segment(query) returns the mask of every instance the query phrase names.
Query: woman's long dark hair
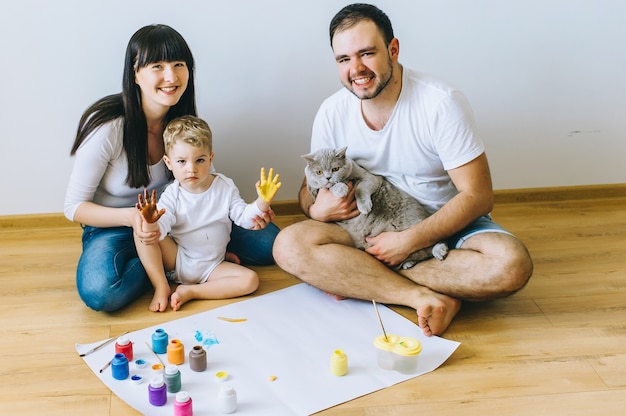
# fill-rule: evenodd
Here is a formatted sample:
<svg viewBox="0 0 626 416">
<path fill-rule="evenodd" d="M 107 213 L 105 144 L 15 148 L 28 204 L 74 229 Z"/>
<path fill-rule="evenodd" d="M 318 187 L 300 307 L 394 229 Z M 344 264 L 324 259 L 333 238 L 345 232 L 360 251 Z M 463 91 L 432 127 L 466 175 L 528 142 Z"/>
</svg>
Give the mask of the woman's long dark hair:
<svg viewBox="0 0 626 416">
<path fill-rule="evenodd" d="M 171 107 L 166 116 L 165 123 L 176 117 L 184 115 L 197 115 L 195 96 L 194 71 L 194 60 L 188 44 L 178 32 L 167 25 L 157 24 L 142 27 L 131 38 L 126 49 L 122 93 L 105 96 L 93 104 L 85 111 L 80 119 L 76 137 L 70 154 L 74 155 L 79 147 L 92 132 L 104 124 L 120 117 L 124 117 L 123 146 L 128 158 L 128 174 L 125 182 L 131 187 L 139 188 L 148 186 L 150 182 L 147 139 L 148 135 L 147 122 L 142 108 L 140 87 L 135 83 L 135 71 L 155 62 L 185 61 L 189 71 L 189 79 L 187 87 L 177 104 Z"/>
</svg>

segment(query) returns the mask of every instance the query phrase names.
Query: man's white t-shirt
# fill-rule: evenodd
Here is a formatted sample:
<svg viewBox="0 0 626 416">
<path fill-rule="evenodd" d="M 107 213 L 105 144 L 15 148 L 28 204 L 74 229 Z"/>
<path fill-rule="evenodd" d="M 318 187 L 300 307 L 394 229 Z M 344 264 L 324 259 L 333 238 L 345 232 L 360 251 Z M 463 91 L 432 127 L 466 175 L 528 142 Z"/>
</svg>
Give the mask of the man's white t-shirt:
<svg viewBox="0 0 626 416">
<path fill-rule="evenodd" d="M 403 68 L 401 93 L 390 118 L 382 130 L 376 131 L 368 127 L 362 116 L 360 99 L 344 88 L 326 99 L 319 108 L 312 128 L 311 151 L 326 147 L 337 148 L 347 146 L 347 156 L 372 173 L 386 177 L 391 183 L 412 195 L 432 213 L 440 208 L 458 192 L 446 171 L 462 166 L 484 153 L 484 145 L 478 136 L 472 111 L 468 102 L 462 93 L 445 83 L 425 74 Z"/>
</svg>

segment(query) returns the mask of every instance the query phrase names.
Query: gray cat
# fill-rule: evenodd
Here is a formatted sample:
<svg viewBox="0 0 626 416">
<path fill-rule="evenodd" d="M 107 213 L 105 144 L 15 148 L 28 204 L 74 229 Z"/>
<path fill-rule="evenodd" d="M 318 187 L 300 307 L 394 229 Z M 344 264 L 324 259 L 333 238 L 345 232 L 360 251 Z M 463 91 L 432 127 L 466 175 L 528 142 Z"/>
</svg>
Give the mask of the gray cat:
<svg viewBox="0 0 626 416">
<path fill-rule="evenodd" d="M 383 177 L 372 174 L 346 156 L 347 146 L 339 149 L 325 148 L 302 156 L 306 161 L 305 173 L 308 189 L 315 199 L 320 188 L 328 188 L 336 197 L 344 197 L 348 191 L 347 182 L 352 181 L 356 189 L 355 195 L 357 207 L 361 214 L 351 219 L 336 222 L 350 234 L 356 247 L 363 250 L 366 246 L 365 236 L 374 236 L 386 231 L 402 231 L 425 219 L 429 214 L 419 202 L 407 193 L 395 187 Z M 442 260 L 448 255 L 448 248 L 445 242 L 440 242 L 431 247 L 419 250 L 413 253 L 394 269 L 409 269 L 418 262 L 433 257 Z"/>
</svg>

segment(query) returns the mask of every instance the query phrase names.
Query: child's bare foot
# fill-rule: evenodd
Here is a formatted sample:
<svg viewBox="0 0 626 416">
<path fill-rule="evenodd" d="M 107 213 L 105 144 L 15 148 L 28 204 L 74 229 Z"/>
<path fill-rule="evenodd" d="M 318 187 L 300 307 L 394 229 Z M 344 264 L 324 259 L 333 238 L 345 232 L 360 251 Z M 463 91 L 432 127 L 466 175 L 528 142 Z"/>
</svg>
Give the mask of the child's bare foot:
<svg viewBox="0 0 626 416">
<path fill-rule="evenodd" d="M 169 302 L 170 292 L 169 286 L 166 288 L 156 289 L 152 300 L 148 309 L 153 312 L 164 312 L 167 308 Z"/>
<path fill-rule="evenodd" d="M 175 291 L 171 296 L 171 308 L 175 311 L 179 310 L 182 305 L 193 298 L 190 288 L 182 284 L 177 287 Z"/>
<path fill-rule="evenodd" d="M 225 260 L 235 264 L 241 265 L 241 262 L 238 256 L 235 254 L 231 252 L 226 252 L 225 255 Z"/>
<path fill-rule="evenodd" d="M 458 312 L 461 306 L 461 301 L 445 295 L 434 293 L 431 301 L 423 304 L 417 310 L 419 327 L 422 328 L 424 335 L 429 336 L 436 335 L 440 335 L 447 329 L 454 317 Z"/>
</svg>

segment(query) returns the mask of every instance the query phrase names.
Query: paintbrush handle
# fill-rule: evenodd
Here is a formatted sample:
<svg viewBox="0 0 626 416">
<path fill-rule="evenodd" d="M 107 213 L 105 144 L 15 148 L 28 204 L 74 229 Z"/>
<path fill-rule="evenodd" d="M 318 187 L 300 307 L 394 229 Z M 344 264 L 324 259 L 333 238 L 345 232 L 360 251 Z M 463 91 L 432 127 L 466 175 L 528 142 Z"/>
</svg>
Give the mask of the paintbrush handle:
<svg viewBox="0 0 626 416">
<path fill-rule="evenodd" d="M 383 334 L 386 342 L 387 341 L 388 341 L 387 335 L 381 318 L 380 315 L 377 305 L 375 301 L 376 300 L 372 300 L 373 305 L 379 321 Z"/>
<path fill-rule="evenodd" d="M 125 332 L 121 334 L 116 337 L 112 337 L 108 339 L 102 343 L 85 352 L 86 353 L 79 354 L 80 357 L 83 357 L 94 352 L 103 347 L 107 345 L 120 336 L 126 334 L 130 331 L 125 331 Z"/>
<path fill-rule="evenodd" d="M 111 360 L 103 366 L 99 371 L 101 373 L 105 370 L 112 364 L 112 360 Z"/>
</svg>

